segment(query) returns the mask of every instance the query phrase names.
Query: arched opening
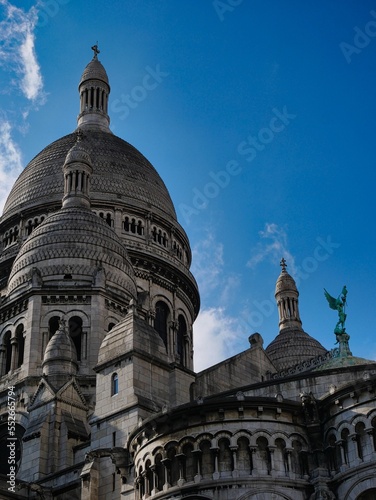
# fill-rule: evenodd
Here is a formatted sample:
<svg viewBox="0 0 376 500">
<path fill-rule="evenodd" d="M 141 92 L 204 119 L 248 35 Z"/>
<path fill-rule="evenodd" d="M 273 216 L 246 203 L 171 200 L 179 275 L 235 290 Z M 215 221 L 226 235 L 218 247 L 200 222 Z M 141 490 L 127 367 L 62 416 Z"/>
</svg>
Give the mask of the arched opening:
<svg viewBox="0 0 376 500">
<path fill-rule="evenodd" d="M 115 325 L 115 324 L 114 322 L 110 322 L 108 325 L 108 332 L 110 332 Z"/>
<path fill-rule="evenodd" d="M 168 344 L 168 329 L 169 309 L 166 303 L 162 302 L 163 301 L 158 301 L 156 305 L 156 312 L 154 324 L 154 327 L 163 341 L 167 350 Z"/>
<path fill-rule="evenodd" d="M 214 467 L 213 456 L 211 450 L 211 446 L 210 441 L 205 440 L 200 443 L 201 457 L 201 473 L 204 479 L 208 479 L 212 478 L 212 475 L 214 471 Z"/>
<path fill-rule="evenodd" d="M 364 460 L 365 454 L 366 454 L 367 438 L 368 437 L 365 431 L 365 426 L 363 422 L 358 422 L 355 427 L 356 437 L 357 450 L 359 459 Z"/>
<path fill-rule="evenodd" d="M 171 486 L 176 485 L 179 478 L 179 467 L 178 460 L 176 456 L 176 451 L 174 447 L 172 447 L 168 449 L 167 453 L 167 457 L 169 460 L 170 469 L 169 470 L 169 482 Z"/>
<path fill-rule="evenodd" d="M 362 493 L 358 496 L 356 500 L 372 500 L 376 499 L 376 488 L 372 488 Z"/>
<path fill-rule="evenodd" d="M 111 394 L 112 396 L 118 394 L 119 388 L 118 374 L 116 373 L 114 373 L 111 378 Z"/>
<path fill-rule="evenodd" d="M 24 333 L 24 328 L 23 324 L 21 324 L 17 326 L 16 333 L 17 347 L 18 351 L 17 360 L 17 367 L 19 367 L 23 364 L 24 356 L 24 348 L 25 344 Z"/>
<path fill-rule="evenodd" d="M 71 338 L 76 349 L 77 359 L 80 362 L 82 358 L 82 320 L 79 316 L 75 316 L 70 318 L 68 323 L 69 329 L 69 334 Z"/>
<path fill-rule="evenodd" d="M 196 473 L 195 462 L 193 451 L 193 446 L 191 443 L 187 443 L 183 446 L 182 451 L 184 455 L 184 461 L 183 465 L 184 467 L 183 476 L 187 482 L 193 481 Z"/>
<path fill-rule="evenodd" d="M 221 473 L 221 477 L 229 477 L 233 469 L 233 462 L 232 453 L 230 449 L 230 443 L 229 439 L 225 438 L 221 438 L 218 442 L 219 453 L 218 460 L 219 472 Z"/>
<path fill-rule="evenodd" d="M 3 366 L 1 375 L 5 375 L 6 374 L 10 371 L 11 367 L 12 352 L 11 339 L 11 333 L 12 332 L 8 331 L 4 334 L 2 346 L 3 356 Z"/>
<path fill-rule="evenodd" d="M 348 464 L 349 463 L 348 452 L 348 442 L 350 431 L 346 428 L 342 430 L 341 435 L 341 443 L 343 450 L 343 462 L 344 464 Z"/>
<path fill-rule="evenodd" d="M 257 454 L 260 468 L 260 472 L 266 474 L 271 474 L 271 456 L 268 445 L 268 441 L 265 437 L 261 436 L 261 437 L 257 438 L 256 445 L 257 443 Z"/>
<path fill-rule="evenodd" d="M 164 467 L 162 461 L 162 456 L 160 453 L 156 455 L 155 460 L 155 465 L 156 483 L 156 487 L 158 491 L 162 491 L 163 490 L 164 480 Z"/>
<path fill-rule="evenodd" d="M 237 441 L 237 469 L 241 475 L 250 475 L 252 467 L 251 459 L 250 446 L 249 448 L 250 443 L 248 438 L 242 435 Z"/>
<path fill-rule="evenodd" d="M 178 318 L 177 342 L 177 353 L 179 360 L 180 364 L 185 365 L 185 346 L 187 334 L 187 325 L 185 319 L 183 315 L 179 315 Z"/>
<path fill-rule="evenodd" d="M 286 444 L 284 440 L 278 437 L 275 441 L 276 448 L 275 453 L 274 467 L 278 474 L 283 476 L 288 474 L 289 470 L 288 469 L 288 463 L 286 449 Z"/>
<path fill-rule="evenodd" d="M 49 321 L 49 340 L 55 334 L 59 327 L 60 319 L 60 317 L 58 316 L 53 316 L 55 317 L 51 317 Z"/>
</svg>

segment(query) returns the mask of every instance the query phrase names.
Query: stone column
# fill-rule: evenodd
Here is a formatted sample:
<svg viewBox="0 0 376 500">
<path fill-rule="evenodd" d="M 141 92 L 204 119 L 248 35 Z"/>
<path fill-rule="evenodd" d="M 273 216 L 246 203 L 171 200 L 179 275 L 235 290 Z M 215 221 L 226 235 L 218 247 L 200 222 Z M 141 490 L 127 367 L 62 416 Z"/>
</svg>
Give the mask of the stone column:
<svg viewBox="0 0 376 500">
<path fill-rule="evenodd" d="M 18 361 L 18 342 L 17 337 L 11 337 L 11 362 L 10 371 L 14 371 L 17 367 Z"/>
<path fill-rule="evenodd" d="M 167 458 L 163 459 L 162 458 L 161 462 L 165 468 L 165 481 L 163 487 L 163 491 L 167 491 L 171 486 L 169 483 L 169 474 L 168 474 L 170 466 L 171 466 L 171 460 Z"/>
</svg>

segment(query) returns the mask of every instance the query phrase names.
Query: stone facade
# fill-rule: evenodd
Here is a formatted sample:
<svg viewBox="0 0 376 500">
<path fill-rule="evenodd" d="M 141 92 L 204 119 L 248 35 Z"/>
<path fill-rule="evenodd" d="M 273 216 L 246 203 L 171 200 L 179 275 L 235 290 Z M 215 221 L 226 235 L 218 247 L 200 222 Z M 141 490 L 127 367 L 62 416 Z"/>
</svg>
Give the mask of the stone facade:
<svg viewBox="0 0 376 500">
<path fill-rule="evenodd" d="M 251 334 L 249 349 L 199 373 L 194 373 L 192 326 L 201 305 L 197 285 L 190 271 L 191 253 L 188 237 L 178 222 L 170 195 L 154 167 L 133 147 L 110 132 L 108 112 L 109 80 L 96 50 L 79 83 L 80 107 L 77 130 L 49 145 L 28 164 L 10 192 L 0 223 L 0 447 L 0 498 L 28 498 L 94 500 L 193 498 L 224 500 L 298 500 L 309 499 L 368 500 L 376 498 L 376 362 L 353 357 L 348 346 L 348 336 L 343 336 L 339 348 L 329 351 L 303 330 L 298 301 L 299 293 L 284 263 L 276 284 L 276 298 L 279 314 L 279 334 L 265 349 L 261 334 Z M 14 409 L 13 441 L 17 474 L 13 485 L 8 460 L 8 417 Z M 15 399 L 10 407 L 8 396 Z"/>
</svg>

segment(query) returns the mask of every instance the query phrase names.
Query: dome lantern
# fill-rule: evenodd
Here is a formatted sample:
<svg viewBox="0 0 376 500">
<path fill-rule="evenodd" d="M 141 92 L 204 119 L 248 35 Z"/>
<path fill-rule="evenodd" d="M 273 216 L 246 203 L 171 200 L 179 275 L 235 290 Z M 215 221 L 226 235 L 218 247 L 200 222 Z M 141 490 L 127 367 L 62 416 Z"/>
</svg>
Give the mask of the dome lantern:
<svg viewBox="0 0 376 500">
<path fill-rule="evenodd" d="M 83 135 L 80 129 L 77 132 L 76 142 L 69 151 L 66 157 L 63 168 L 64 176 L 64 188 L 63 207 L 74 206 L 83 206 L 89 208 L 90 206 L 90 198 L 89 194 L 90 188 L 90 180 L 93 170 L 90 156 L 84 148 L 82 144 Z"/>
<path fill-rule="evenodd" d="M 93 58 L 85 68 L 81 77 L 79 85 L 80 103 L 80 113 L 78 117 L 78 127 L 84 128 L 99 129 L 105 131 L 110 132 L 109 127 L 110 119 L 108 115 L 108 100 L 110 89 L 108 78 L 106 71 L 101 63 L 98 59 L 99 50 L 97 44 L 92 47 L 94 53 Z"/>
<path fill-rule="evenodd" d="M 276 298 L 279 316 L 279 330 L 281 331 L 286 328 L 302 330 L 302 324 L 299 313 L 298 300 L 299 293 L 294 280 L 286 269 L 287 266 L 284 258 L 282 258 L 280 263 L 282 270 L 280 275 L 277 280 L 276 285 L 275 298 Z"/>
</svg>

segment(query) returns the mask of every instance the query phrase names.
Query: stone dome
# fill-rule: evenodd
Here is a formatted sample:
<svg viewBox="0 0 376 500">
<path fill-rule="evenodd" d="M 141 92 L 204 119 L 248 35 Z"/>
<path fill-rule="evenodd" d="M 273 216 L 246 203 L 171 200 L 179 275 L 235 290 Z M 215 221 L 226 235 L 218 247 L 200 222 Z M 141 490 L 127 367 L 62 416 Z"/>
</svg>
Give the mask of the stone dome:
<svg viewBox="0 0 376 500">
<path fill-rule="evenodd" d="M 286 328 L 281 332 L 280 332 L 274 340 L 269 344 L 265 350 L 270 359 L 278 370 L 282 370 L 293 366 L 304 361 L 308 360 L 320 355 L 324 355 L 327 351 L 319 342 L 301 329 L 290 329 Z"/>
<path fill-rule="evenodd" d="M 286 292 L 290 292 L 292 291 L 297 292 L 297 289 L 295 281 L 291 275 L 287 272 L 285 270 L 280 273 L 280 274 L 276 282 L 275 294 L 277 294 L 282 291 Z"/>
<path fill-rule="evenodd" d="M 28 284 L 36 273 L 39 286 L 57 284 L 61 287 L 78 287 L 102 286 L 129 299 L 136 297 L 136 286 L 134 272 L 125 247 L 120 239 L 104 220 L 93 213 L 90 208 L 80 207 L 66 207 L 47 217 L 32 233 L 22 246 L 13 264 L 8 283 L 8 294 L 23 288 L 23 285 Z"/>
<path fill-rule="evenodd" d="M 80 162 L 84 163 L 90 166 L 92 165 L 92 162 L 90 156 L 86 150 L 82 145 L 80 142 L 76 142 L 70 150 L 69 150 L 65 160 L 65 165 L 67 165 L 71 163 Z"/>
<path fill-rule="evenodd" d="M 105 69 L 99 60 L 95 57 L 88 63 L 83 72 L 81 78 L 79 86 L 88 80 L 99 80 L 109 85 L 109 80 Z"/>
<path fill-rule="evenodd" d="M 172 222 L 176 222 L 176 213 L 166 186 L 157 172 L 147 159 L 135 148 L 125 141 L 109 132 L 98 130 L 91 130 L 84 133 L 85 149 L 92 160 L 93 174 L 91 178 L 90 194 L 92 205 L 103 203 L 130 206 L 148 212 L 152 211 Z M 60 205 L 64 187 L 62 167 L 69 151 L 74 145 L 76 141 L 76 133 L 72 133 L 61 138 L 51 144 L 44 149 L 30 162 L 17 179 L 8 197 L 5 205 L 2 219 L 4 220 L 20 211 L 39 207 L 43 210 L 53 203 Z"/>
</svg>

